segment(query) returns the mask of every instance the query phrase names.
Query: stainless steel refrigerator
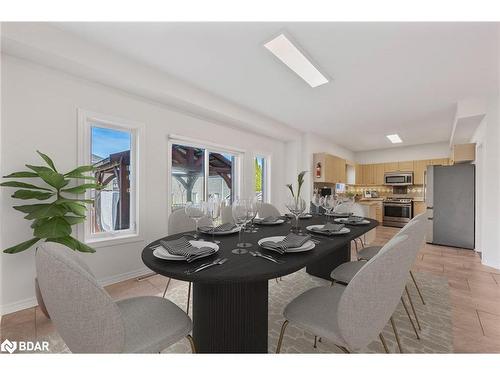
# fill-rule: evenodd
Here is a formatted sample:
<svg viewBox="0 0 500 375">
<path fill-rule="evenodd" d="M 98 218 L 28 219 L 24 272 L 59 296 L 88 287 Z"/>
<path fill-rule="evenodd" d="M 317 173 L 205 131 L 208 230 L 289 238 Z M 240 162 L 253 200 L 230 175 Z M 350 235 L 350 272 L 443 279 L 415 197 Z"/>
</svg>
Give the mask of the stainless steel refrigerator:
<svg viewBox="0 0 500 375">
<path fill-rule="evenodd" d="M 424 178 L 424 191 L 428 217 L 427 238 L 428 243 L 471 249 L 475 247 L 475 166 L 470 164 L 459 164 L 451 166 L 428 166 Z"/>
</svg>

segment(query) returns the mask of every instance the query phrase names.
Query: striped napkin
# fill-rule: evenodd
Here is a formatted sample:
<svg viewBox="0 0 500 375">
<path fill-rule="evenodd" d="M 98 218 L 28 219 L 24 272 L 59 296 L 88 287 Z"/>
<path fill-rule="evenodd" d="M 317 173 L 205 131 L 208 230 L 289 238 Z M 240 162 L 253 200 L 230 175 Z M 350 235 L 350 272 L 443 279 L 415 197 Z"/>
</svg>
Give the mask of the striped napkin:
<svg viewBox="0 0 500 375">
<path fill-rule="evenodd" d="M 271 250 L 279 252 L 280 254 L 284 254 L 287 249 L 297 248 L 303 245 L 312 238 L 308 235 L 304 236 L 302 235 L 298 235 L 294 233 L 289 233 L 283 240 L 276 242 L 272 241 L 268 241 L 262 242 L 260 246 Z"/>
<path fill-rule="evenodd" d="M 189 263 L 195 260 L 214 254 L 217 251 L 213 248 L 209 247 L 203 247 L 199 248 L 191 245 L 185 237 L 180 238 L 175 240 L 164 241 L 166 240 L 160 240 L 161 245 L 169 254 L 174 255 L 181 256 L 185 257 L 186 261 Z"/>
<path fill-rule="evenodd" d="M 352 215 L 346 221 L 349 223 L 359 223 L 363 221 L 364 219 L 364 217 Z"/>
<path fill-rule="evenodd" d="M 219 232 L 223 232 L 230 231 L 237 227 L 237 226 L 231 223 L 225 223 L 213 228 L 215 227 L 207 226 L 203 226 L 198 229 L 202 232 L 210 233 L 215 232 L 215 233 Z"/>
<path fill-rule="evenodd" d="M 329 222 L 321 227 L 317 227 L 312 230 L 314 231 L 327 234 L 331 234 L 339 232 L 341 229 L 345 227 L 345 225 L 343 224 L 337 224 L 331 223 Z"/>
<path fill-rule="evenodd" d="M 273 223 L 279 220 L 281 218 L 274 216 L 267 216 L 269 217 L 261 218 L 255 218 L 254 221 L 256 223 Z"/>
</svg>

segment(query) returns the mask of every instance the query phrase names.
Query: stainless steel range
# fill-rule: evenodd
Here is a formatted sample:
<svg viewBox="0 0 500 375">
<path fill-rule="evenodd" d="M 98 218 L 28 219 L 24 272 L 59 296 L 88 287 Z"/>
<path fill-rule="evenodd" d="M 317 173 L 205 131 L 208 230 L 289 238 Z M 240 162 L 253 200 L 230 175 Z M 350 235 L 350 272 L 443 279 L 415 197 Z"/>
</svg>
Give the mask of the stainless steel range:
<svg viewBox="0 0 500 375">
<path fill-rule="evenodd" d="M 412 219 L 413 215 L 413 202 L 411 198 L 407 198 L 387 197 L 383 202 L 383 225 L 386 226 L 398 227 L 402 227 Z"/>
</svg>

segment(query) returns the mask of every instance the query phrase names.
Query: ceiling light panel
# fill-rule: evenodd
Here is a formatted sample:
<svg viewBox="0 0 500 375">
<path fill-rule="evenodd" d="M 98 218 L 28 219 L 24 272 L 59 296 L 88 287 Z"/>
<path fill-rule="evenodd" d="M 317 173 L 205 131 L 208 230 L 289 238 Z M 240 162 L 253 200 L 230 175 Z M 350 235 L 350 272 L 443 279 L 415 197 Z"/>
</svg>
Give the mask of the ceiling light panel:
<svg viewBox="0 0 500 375">
<path fill-rule="evenodd" d="M 292 70 L 303 79 L 312 87 L 316 87 L 328 83 L 329 81 L 284 34 L 281 34 L 265 44 L 264 47 L 274 54 L 279 59 Z"/>
<path fill-rule="evenodd" d="M 393 143 L 401 143 L 403 142 L 401 138 L 400 138 L 398 134 L 393 134 L 385 136 Z"/>
</svg>

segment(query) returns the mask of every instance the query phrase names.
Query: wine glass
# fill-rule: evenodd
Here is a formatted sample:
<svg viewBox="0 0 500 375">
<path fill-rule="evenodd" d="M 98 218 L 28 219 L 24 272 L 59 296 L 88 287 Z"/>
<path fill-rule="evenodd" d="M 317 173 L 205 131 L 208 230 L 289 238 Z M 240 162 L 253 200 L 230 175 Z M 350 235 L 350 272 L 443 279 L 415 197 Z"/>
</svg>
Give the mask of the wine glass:
<svg viewBox="0 0 500 375">
<path fill-rule="evenodd" d="M 299 197 L 289 197 L 289 198 L 286 203 L 286 206 L 291 213 L 295 216 L 296 225 L 295 228 L 297 232 L 300 232 L 299 221 L 299 215 L 303 213 L 306 207 L 306 205 L 305 200 Z"/>
<path fill-rule="evenodd" d="M 336 205 L 335 198 L 331 195 L 327 195 L 323 197 L 322 197 L 320 202 L 321 206 L 325 211 L 325 215 L 328 223 L 328 218 L 332 211 L 335 207 Z"/>
<path fill-rule="evenodd" d="M 248 213 L 248 218 L 250 223 L 250 227 L 245 231 L 249 233 L 253 233 L 257 232 L 257 231 L 254 225 L 254 220 L 257 215 L 258 212 L 259 202 L 256 198 L 251 198 L 247 201 Z"/>
<path fill-rule="evenodd" d="M 221 200 L 216 196 L 211 196 L 208 201 L 206 206 L 207 208 L 207 216 L 211 218 L 212 222 L 213 229 L 212 230 L 212 242 L 219 244 L 220 242 L 221 241 L 215 240 L 215 230 L 217 219 L 220 217 L 221 213 Z"/>
<path fill-rule="evenodd" d="M 315 206 L 315 210 L 317 215 L 319 215 L 319 209 L 321 205 L 321 202 L 322 198 L 320 194 L 316 193 L 313 197 L 313 201 L 312 201 Z"/>
<path fill-rule="evenodd" d="M 247 253 L 246 247 L 251 247 L 253 244 L 243 242 L 243 229 L 244 225 L 248 222 L 249 218 L 248 211 L 248 201 L 238 199 L 233 202 L 232 207 L 232 213 L 235 224 L 239 227 L 239 241 L 237 244 L 237 248 L 231 251 L 235 254 L 243 254 Z"/>
<path fill-rule="evenodd" d="M 196 231 L 194 236 L 195 240 L 200 238 L 198 224 L 200 219 L 207 215 L 205 214 L 206 210 L 206 202 L 201 201 L 197 202 L 191 202 L 191 201 L 186 204 L 185 208 L 185 212 L 187 216 L 195 221 Z"/>
</svg>

